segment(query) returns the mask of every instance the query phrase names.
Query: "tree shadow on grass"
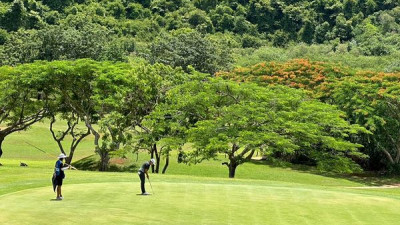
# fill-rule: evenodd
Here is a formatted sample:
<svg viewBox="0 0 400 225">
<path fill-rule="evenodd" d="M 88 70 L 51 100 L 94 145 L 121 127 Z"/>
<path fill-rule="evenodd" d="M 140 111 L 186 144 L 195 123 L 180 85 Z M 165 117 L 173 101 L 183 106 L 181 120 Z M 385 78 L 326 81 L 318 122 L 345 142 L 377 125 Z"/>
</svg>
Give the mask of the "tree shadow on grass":
<svg viewBox="0 0 400 225">
<path fill-rule="evenodd" d="M 354 182 L 369 186 L 378 186 L 396 184 L 400 184 L 400 177 L 392 175 L 386 175 L 378 172 L 366 171 L 361 173 L 347 174 L 342 174 L 327 172 L 322 172 L 318 170 L 313 166 L 310 166 L 298 164 L 292 164 L 287 162 L 275 160 L 274 161 L 264 160 L 256 160 L 252 159 L 249 163 L 256 165 L 267 165 L 274 168 L 286 168 L 297 171 L 297 172 L 308 173 L 321 176 L 339 179 L 345 179 Z"/>
<path fill-rule="evenodd" d="M 93 171 L 98 171 L 99 167 L 99 159 L 94 155 L 92 155 L 79 160 L 71 164 L 75 167 L 80 170 Z M 138 168 L 138 167 L 135 163 L 124 165 L 126 164 L 113 164 L 111 163 L 108 168 L 107 172 L 137 172 Z"/>
</svg>

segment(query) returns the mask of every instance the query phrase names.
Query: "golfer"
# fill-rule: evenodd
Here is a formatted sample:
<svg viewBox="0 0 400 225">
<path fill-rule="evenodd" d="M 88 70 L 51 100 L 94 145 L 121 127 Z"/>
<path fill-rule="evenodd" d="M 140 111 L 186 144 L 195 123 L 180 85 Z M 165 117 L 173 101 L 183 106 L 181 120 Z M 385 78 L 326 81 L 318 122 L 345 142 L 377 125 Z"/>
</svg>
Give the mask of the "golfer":
<svg viewBox="0 0 400 225">
<path fill-rule="evenodd" d="M 141 187 L 142 195 L 148 195 L 150 194 L 145 191 L 145 174 L 148 179 L 149 179 L 148 171 L 150 167 L 150 166 L 155 165 L 155 159 L 151 159 L 149 162 L 145 162 L 141 167 L 138 172 L 139 178 L 140 176 L 141 183 Z"/>
<path fill-rule="evenodd" d="M 57 200 L 62 200 L 63 198 L 62 194 L 61 189 L 63 183 L 63 179 L 65 178 L 64 170 L 70 169 L 71 167 L 72 166 L 63 163 L 63 160 L 68 157 L 64 154 L 60 154 L 57 161 L 55 165 L 55 172 L 53 176 L 53 188 L 54 190 L 56 186 L 57 188 Z"/>
</svg>

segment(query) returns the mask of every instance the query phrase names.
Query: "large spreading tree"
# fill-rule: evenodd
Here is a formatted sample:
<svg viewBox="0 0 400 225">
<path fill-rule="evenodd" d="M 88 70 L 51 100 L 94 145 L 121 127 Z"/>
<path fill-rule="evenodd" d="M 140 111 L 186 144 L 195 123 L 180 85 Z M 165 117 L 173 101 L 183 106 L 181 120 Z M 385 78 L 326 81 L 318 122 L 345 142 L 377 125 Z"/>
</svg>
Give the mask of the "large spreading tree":
<svg viewBox="0 0 400 225">
<path fill-rule="evenodd" d="M 2 145 L 5 138 L 14 132 L 26 130 L 33 124 L 43 119 L 47 115 L 49 108 L 49 103 L 52 98 L 52 87 L 49 83 L 49 80 L 45 73 L 40 73 L 44 63 L 36 63 L 20 66 L 16 68 L 8 67 L 1 67 L 0 72 L 0 154 L 0 158 L 3 152 Z"/>
<path fill-rule="evenodd" d="M 171 127 L 176 127 L 176 123 L 187 130 L 171 129 L 172 134 L 179 137 L 184 133 L 186 141 L 193 144 L 194 150 L 189 153 L 188 162 L 199 163 L 204 160 L 215 158 L 220 154 L 227 154 L 229 162 L 224 163 L 229 169 L 229 177 L 235 177 L 236 167 L 252 158 L 255 151 L 260 151 L 267 155 L 282 154 L 286 155 L 295 154 L 303 154 L 313 159 L 322 165 L 328 161 L 332 163 L 345 161 L 349 170 L 353 169 L 355 163 L 350 160 L 342 160 L 348 157 L 364 157 L 358 150 L 361 145 L 347 141 L 348 135 L 366 131 L 359 126 L 349 124 L 343 117 L 344 113 L 333 106 L 310 99 L 304 92 L 280 86 L 264 88 L 253 84 L 239 84 L 234 82 L 211 78 L 189 82 L 174 89 L 169 93 L 166 103 L 159 106 L 170 118 Z"/>
</svg>

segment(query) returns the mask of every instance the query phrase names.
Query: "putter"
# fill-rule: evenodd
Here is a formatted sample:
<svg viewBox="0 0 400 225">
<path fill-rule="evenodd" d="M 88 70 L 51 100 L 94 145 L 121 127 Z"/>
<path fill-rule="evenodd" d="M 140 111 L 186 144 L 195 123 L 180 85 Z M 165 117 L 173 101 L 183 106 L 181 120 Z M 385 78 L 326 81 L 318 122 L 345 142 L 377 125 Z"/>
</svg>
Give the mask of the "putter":
<svg viewBox="0 0 400 225">
<path fill-rule="evenodd" d="M 153 194 L 154 196 L 155 193 L 152 187 L 152 185 L 149 178 L 148 179 L 149 183 L 151 187 Z"/>
</svg>

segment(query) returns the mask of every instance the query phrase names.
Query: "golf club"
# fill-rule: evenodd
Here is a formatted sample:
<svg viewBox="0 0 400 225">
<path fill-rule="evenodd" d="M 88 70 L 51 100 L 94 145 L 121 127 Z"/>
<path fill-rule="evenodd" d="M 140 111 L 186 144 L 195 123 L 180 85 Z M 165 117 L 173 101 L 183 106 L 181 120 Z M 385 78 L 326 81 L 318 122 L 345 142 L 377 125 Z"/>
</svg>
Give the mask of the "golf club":
<svg viewBox="0 0 400 225">
<path fill-rule="evenodd" d="M 152 185 L 149 178 L 148 179 L 149 183 L 151 187 L 153 194 L 154 196 L 155 193 L 152 187 Z"/>
<path fill-rule="evenodd" d="M 51 154 L 50 154 L 34 145 L 26 141 L 25 142 L 25 143 L 31 146 L 39 151 L 40 151 L 48 156 L 52 158 L 55 156 Z M 75 170 L 79 170 L 78 169 L 71 165 L 67 164 L 64 164 L 70 166 L 71 168 L 71 169 Z"/>
</svg>

